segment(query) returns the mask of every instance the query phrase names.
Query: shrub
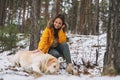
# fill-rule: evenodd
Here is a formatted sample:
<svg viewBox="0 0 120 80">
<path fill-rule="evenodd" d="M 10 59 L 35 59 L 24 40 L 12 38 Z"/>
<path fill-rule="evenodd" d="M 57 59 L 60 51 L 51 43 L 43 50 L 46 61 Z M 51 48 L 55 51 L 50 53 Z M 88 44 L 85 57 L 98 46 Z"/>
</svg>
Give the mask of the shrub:
<svg viewBox="0 0 120 80">
<path fill-rule="evenodd" d="M 12 24 L 13 25 L 9 25 L 0 29 L 0 47 L 2 51 L 6 50 L 10 50 L 15 47 L 16 47 L 16 42 L 17 44 L 18 39 L 17 35 L 18 31 L 16 26 Z"/>
</svg>

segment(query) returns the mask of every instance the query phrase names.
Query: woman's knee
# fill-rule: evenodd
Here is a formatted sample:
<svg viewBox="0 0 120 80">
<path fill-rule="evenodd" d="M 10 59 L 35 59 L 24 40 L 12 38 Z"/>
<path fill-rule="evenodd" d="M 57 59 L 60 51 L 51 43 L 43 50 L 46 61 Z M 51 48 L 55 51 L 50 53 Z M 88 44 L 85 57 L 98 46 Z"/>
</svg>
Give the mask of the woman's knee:
<svg viewBox="0 0 120 80">
<path fill-rule="evenodd" d="M 63 47 L 68 47 L 68 45 L 65 41 L 64 43 L 61 43 L 60 46 Z"/>
<path fill-rule="evenodd" d="M 57 58 L 61 56 L 60 55 L 58 51 L 54 50 L 50 50 L 48 53 Z"/>
</svg>

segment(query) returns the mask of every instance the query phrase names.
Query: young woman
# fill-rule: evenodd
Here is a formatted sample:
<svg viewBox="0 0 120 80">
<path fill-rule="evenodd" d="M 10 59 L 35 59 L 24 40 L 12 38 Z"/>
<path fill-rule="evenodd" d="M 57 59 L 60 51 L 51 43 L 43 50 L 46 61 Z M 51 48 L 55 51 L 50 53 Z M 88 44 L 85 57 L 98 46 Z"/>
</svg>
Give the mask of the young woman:
<svg viewBox="0 0 120 80">
<path fill-rule="evenodd" d="M 71 58 L 68 44 L 66 42 L 66 28 L 67 26 L 65 22 L 65 18 L 62 14 L 58 14 L 58 15 L 54 17 L 54 18 L 49 21 L 44 31 L 43 32 L 43 33 L 41 37 L 38 45 L 38 49 L 33 52 L 39 51 L 43 51 L 42 52 L 50 54 L 56 57 L 57 58 L 61 56 L 65 59 L 67 64 L 71 63 Z"/>
</svg>

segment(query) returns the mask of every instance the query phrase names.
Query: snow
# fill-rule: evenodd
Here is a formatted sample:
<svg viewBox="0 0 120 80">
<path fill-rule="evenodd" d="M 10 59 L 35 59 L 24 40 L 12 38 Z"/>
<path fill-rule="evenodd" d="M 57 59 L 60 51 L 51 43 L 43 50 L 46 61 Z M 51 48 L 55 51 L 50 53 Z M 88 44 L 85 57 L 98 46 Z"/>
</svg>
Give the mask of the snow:
<svg viewBox="0 0 120 80">
<path fill-rule="evenodd" d="M 7 57 L 10 52 L 11 51 L 5 51 L 1 53 L 0 54 L 0 80 L 120 80 L 120 76 L 102 76 L 101 74 L 103 66 L 103 62 L 104 54 L 106 50 L 106 34 L 98 35 L 100 36 L 90 35 L 82 35 L 68 34 L 69 40 L 69 42 L 68 42 L 71 54 L 72 61 L 76 63 L 78 65 L 80 65 L 80 71 L 83 71 L 84 69 L 84 68 L 83 64 L 82 59 L 86 61 L 89 61 L 94 64 L 96 61 L 96 49 L 99 53 L 97 54 L 99 55 L 98 60 L 98 66 L 92 69 L 87 69 L 90 74 L 85 75 L 85 74 L 82 73 L 78 75 L 73 75 L 69 74 L 64 70 L 60 70 L 59 73 L 61 74 L 51 75 L 44 75 L 37 78 L 35 78 L 27 73 L 21 70 L 21 68 L 15 67 L 18 71 L 16 71 L 8 68 L 13 65 L 8 61 Z M 25 39 L 20 41 L 17 45 L 25 47 L 21 49 L 25 49 L 28 50 L 29 46 L 29 39 L 27 38 Z M 21 50 L 19 47 L 18 50 Z"/>
</svg>

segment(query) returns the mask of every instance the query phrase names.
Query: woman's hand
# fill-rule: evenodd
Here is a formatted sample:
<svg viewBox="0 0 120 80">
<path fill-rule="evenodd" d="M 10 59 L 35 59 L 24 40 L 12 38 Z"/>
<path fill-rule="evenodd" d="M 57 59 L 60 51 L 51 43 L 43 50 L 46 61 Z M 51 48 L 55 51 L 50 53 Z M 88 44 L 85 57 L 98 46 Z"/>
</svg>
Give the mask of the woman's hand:
<svg viewBox="0 0 120 80">
<path fill-rule="evenodd" d="M 62 25 L 61 29 L 62 27 L 62 30 L 65 26 L 66 25 Z"/>
<path fill-rule="evenodd" d="M 35 50 L 33 50 L 32 53 L 34 53 L 41 52 L 42 54 L 42 51 L 37 49 Z"/>
</svg>

